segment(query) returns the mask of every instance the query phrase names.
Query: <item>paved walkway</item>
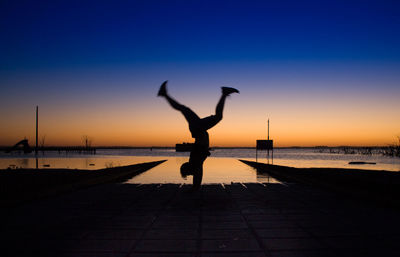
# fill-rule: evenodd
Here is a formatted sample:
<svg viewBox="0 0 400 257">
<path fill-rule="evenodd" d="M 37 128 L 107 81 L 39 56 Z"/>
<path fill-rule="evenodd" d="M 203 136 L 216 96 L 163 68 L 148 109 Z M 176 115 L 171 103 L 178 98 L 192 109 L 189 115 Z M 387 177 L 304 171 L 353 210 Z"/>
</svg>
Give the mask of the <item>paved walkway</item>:
<svg viewBox="0 0 400 257">
<path fill-rule="evenodd" d="M 16 210 L 3 212 L 1 228 L 1 256 L 97 256 L 179 256 L 244 256 L 248 257 L 269 256 L 393 256 L 400 256 L 400 216 L 398 211 L 383 209 L 368 203 L 363 203 L 327 192 L 297 184 L 253 184 L 205 185 L 200 193 L 188 193 L 189 186 L 172 184 L 154 185 L 110 184 L 94 187 L 27 205 Z"/>
</svg>

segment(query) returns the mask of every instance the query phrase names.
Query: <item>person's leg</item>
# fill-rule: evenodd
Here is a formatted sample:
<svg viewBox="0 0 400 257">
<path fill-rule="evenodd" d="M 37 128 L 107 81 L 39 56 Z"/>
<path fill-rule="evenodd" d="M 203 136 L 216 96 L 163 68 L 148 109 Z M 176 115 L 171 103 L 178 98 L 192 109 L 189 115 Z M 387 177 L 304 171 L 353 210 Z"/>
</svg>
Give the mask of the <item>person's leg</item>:
<svg viewBox="0 0 400 257">
<path fill-rule="evenodd" d="M 179 103 L 174 99 L 168 95 L 167 88 L 166 90 L 167 81 L 165 81 L 161 86 L 159 92 L 158 91 L 158 96 L 164 97 L 171 106 L 173 108 L 181 112 L 182 113 L 189 124 L 189 126 L 193 123 L 201 119 L 191 110 L 191 109 Z"/>
<path fill-rule="evenodd" d="M 232 93 L 238 93 L 240 92 L 236 89 L 227 87 L 222 87 L 222 94 L 218 103 L 217 103 L 215 115 L 212 115 L 201 119 L 202 129 L 203 127 L 206 131 L 207 130 L 211 128 L 221 121 L 223 117 L 223 111 L 226 98 L 228 96 Z"/>
<path fill-rule="evenodd" d="M 223 116 L 223 110 L 226 97 L 226 95 L 222 95 L 217 105 L 215 115 L 211 115 L 207 117 L 201 119 L 200 124 L 201 122 L 201 128 L 207 131 L 209 129 L 213 127 L 222 120 Z"/>
<path fill-rule="evenodd" d="M 221 121 L 223 117 L 223 111 L 226 98 L 229 95 L 223 94 L 222 94 L 219 101 L 218 102 L 216 107 L 215 116 L 219 123 L 220 119 Z"/>
</svg>

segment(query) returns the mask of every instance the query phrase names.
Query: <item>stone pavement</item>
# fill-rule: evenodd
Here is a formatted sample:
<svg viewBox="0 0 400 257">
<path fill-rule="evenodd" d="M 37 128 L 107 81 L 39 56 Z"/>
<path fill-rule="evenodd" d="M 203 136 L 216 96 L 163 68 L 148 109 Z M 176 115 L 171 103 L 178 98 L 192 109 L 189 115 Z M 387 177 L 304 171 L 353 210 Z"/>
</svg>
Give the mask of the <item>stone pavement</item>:
<svg viewBox="0 0 400 257">
<path fill-rule="evenodd" d="M 400 217 L 398 211 L 384 208 L 299 184 L 238 184 L 226 185 L 204 185 L 201 191 L 196 193 L 188 193 L 189 185 L 167 184 L 136 185 L 132 184 L 108 184 L 90 188 L 29 204 L 14 210 L 3 210 L 2 214 L 0 255 L 5 257 L 10 256 L 94 256 L 98 257 L 119 256 L 201 256 L 205 257 L 240 256 L 252 257 L 275 256 L 400 256 Z"/>
</svg>

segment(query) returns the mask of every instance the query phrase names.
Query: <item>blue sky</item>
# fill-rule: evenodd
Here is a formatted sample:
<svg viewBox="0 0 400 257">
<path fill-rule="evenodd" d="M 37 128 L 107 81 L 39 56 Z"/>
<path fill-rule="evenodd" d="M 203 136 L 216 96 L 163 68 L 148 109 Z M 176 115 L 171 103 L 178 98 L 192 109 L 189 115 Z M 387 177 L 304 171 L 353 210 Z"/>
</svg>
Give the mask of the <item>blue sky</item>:
<svg viewBox="0 0 400 257">
<path fill-rule="evenodd" d="M 180 62 L 276 61 L 298 60 L 313 61 L 323 60 L 338 61 L 398 61 L 400 56 L 399 1 L 124 1 L 27 1 L 2 1 L 1 29 L 3 36 L 1 47 L 1 69 L 41 69 L 123 65 L 130 65 L 139 63 Z"/>
<path fill-rule="evenodd" d="M 364 107 L 375 103 L 380 112 L 386 113 L 387 119 L 381 121 L 389 138 L 400 133 L 399 124 L 393 122 L 390 117 L 398 115 L 396 99 L 399 95 L 400 41 L 400 2 L 396 1 L 39 1 L 1 1 L 0 6 L 0 79 L 1 87 L 0 106 L 3 124 L 9 124 L 0 132 L 10 134 L 19 123 L 9 116 L 27 117 L 31 107 L 38 104 L 47 109 L 57 110 L 59 118 L 67 115 L 64 110 L 79 107 L 87 112 L 87 120 L 91 111 L 84 109 L 101 103 L 109 109 L 117 103 L 126 108 L 154 109 L 152 116 L 165 109 L 165 105 L 153 96 L 162 80 L 169 79 L 172 91 L 178 98 L 191 103 L 205 116 L 212 108 L 202 106 L 213 106 L 219 86 L 226 85 L 237 86 L 243 93 L 242 104 L 249 108 L 249 112 L 257 113 L 261 109 L 273 116 L 298 124 L 297 118 L 281 111 L 272 111 L 284 100 L 289 109 L 315 101 L 315 106 L 307 110 L 307 116 L 322 103 L 328 102 L 332 108 L 342 111 L 343 100 L 347 108 L 357 110 L 355 116 L 369 109 Z M 379 112 L 360 121 L 360 131 L 367 124 L 367 120 L 381 117 Z M 80 120 L 72 121 L 76 124 L 77 134 L 85 130 Z M 366 131 L 360 143 L 368 144 Z M 350 118 L 343 120 L 337 118 L 336 122 L 346 124 Z M 334 105 L 332 96 L 341 98 Z M 19 131 L 20 134 L 30 135 L 30 131 Z M 370 134 L 377 134 L 381 129 L 377 128 Z M 374 141 L 390 142 L 381 138 Z M 124 124 L 122 119 L 114 121 Z"/>
</svg>

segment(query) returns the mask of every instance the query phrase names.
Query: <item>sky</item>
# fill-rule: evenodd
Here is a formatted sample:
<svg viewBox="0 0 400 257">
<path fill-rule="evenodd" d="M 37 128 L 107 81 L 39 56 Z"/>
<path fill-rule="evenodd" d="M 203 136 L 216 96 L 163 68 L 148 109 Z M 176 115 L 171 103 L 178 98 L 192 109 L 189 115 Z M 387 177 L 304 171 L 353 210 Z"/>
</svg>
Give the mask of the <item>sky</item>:
<svg viewBox="0 0 400 257">
<path fill-rule="evenodd" d="M 395 143 L 400 132 L 400 2 L 396 1 L 206 1 L 6 1 L 0 1 L 0 145 L 12 145 L 26 137 L 32 145 L 35 140 L 35 108 L 39 105 L 39 137 L 47 145 L 83 145 L 82 136 L 87 135 L 95 146 L 172 146 L 176 143 L 193 141 L 183 116 L 169 106 L 165 100 L 156 96 L 161 82 L 169 80 L 168 89 L 171 96 L 192 109 L 201 117 L 213 114 L 223 86 L 237 87 L 241 92 L 229 97 L 226 101 L 223 120 L 209 131 L 211 146 L 255 146 L 255 140 L 267 138 L 267 120 L 270 119 L 270 136 L 276 146 L 336 146 L 340 145 L 369 146 L 385 145 Z"/>
</svg>

